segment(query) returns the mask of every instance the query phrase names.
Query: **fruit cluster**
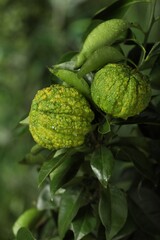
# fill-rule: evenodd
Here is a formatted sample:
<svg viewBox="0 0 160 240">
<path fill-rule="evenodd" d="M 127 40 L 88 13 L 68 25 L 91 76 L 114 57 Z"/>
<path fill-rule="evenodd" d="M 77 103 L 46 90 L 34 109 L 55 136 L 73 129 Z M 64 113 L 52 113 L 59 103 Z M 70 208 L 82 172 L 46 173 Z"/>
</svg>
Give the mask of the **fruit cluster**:
<svg viewBox="0 0 160 240">
<path fill-rule="evenodd" d="M 85 137 L 92 129 L 92 122 L 97 108 L 104 113 L 112 117 L 126 119 L 129 117 L 134 116 L 142 112 L 148 106 L 151 96 L 151 90 L 149 78 L 143 75 L 137 68 L 133 68 L 127 65 L 125 61 L 125 56 L 113 44 L 118 41 L 122 41 L 125 36 L 130 24 L 124 20 L 120 19 L 112 19 L 100 24 L 90 32 L 85 41 L 79 54 L 70 62 L 73 66 L 72 70 L 66 68 L 66 63 L 54 66 L 51 72 L 62 80 L 66 84 L 54 84 L 47 88 L 43 89 L 38 92 L 33 100 L 29 116 L 29 129 L 34 139 L 39 145 L 49 149 L 54 149 L 74 147 L 83 144 Z M 93 76 L 92 80 L 89 85 L 86 80 L 87 74 L 92 72 Z M 96 104 L 96 109 L 94 108 Z"/>
</svg>

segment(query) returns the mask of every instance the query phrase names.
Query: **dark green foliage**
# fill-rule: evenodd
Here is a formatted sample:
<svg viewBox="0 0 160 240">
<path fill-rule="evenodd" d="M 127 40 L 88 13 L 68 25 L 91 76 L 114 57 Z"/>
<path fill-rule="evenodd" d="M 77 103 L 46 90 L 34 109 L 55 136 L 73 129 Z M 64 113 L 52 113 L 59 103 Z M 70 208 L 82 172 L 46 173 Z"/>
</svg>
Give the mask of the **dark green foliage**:
<svg viewBox="0 0 160 240">
<path fill-rule="evenodd" d="M 78 78 L 78 71 L 82 71 L 80 66 L 77 70 L 76 61 L 76 55 L 69 54 L 65 61 L 52 67 L 51 72 L 58 77 L 60 77 L 59 84 L 67 84 L 73 86 L 86 96 L 88 94 L 88 100 L 95 115 L 95 119 L 92 123 L 92 130 L 86 137 L 84 144 L 78 147 L 50 151 L 39 147 L 35 145 L 24 159 L 24 163 L 35 164 L 38 168 L 40 193 L 37 202 L 37 208 L 45 212 L 34 229 L 20 229 L 16 237 L 19 240 L 33 240 L 34 238 L 38 240 L 68 240 L 159 240 L 160 236 L 159 221 L 160 223 L 160 153 L 160 94 L 159 89 L 160 83 L 159 61 L 160 57 L 159 46 L 159 41 L 155 34 L 151 42 L 149 37 L 152 33 L 153 25 L 160 20 L 156 13 L 155 7 L 158 1 L 128 1 L 114 1 L 108 5 L 105 9 L 96 14 L 94 18 L 99 18 L 103 21 L 110 19 L 112 15 L 117 18 L 126 18 L 130 23 L 130 17 L 124 14 L 134 3 L 136 7 L 140 2 L 147 6 L 150 18 L 146 30 L 137 24 L 138 18 L 130 25 L 130 35 L 127 34 L 114 43 L 114 47 L 124 54 L 123 64 L 127 64 L 138 69 L 143 74 L 147 74 L 151 82 L 152 92 L 152 96 L 148 106 L 139 114 L 128 119 L 114 118 L 110 115 L 106 114 L 97 107 L 90 97 L 90 88 L 97 68 L 85 73 L 83 77 Z M 72 75 L 69 81 L 66 77 L 70 70 Z M 143 35 L 142 39 L 139 32 Z"/>
</svg>

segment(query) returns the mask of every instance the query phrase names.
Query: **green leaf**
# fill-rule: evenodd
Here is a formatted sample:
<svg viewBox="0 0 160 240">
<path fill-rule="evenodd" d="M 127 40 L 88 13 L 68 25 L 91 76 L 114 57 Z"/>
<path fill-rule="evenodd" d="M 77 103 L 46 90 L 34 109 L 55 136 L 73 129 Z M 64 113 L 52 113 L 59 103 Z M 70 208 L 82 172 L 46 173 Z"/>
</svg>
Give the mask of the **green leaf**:
<svg viewBox="0 0 160 240">
<path fill-rule="evenodd" d="M 133 219 L 135 223 L 141 230 L 142 231 L 154 236 L 160 236 L 160 230 L 159 226 L 160 218 L 160 200 L 159 196 L 155 193 L 153 188 L 151 189 L 150 189 L 146 187 L 145 187 L 140 188 L 138 192 L 137 188 L 136 190 L 131 192 L 129 198 L 129 210 Z"/>
<path fill-rule="evenodd" d="M 102 222 L 106 229 L 106 239 L 109 240 L 113 239 L 114 236 L 121 230 L 125 223 L 127 218 L 128 213 L 128 209 L 126 197 L 124 193 L 119 189 L 115 187 L 111 187 L 111 186 L 107 189 L 103 190 L 101 196 L 99 204 L 99 212 L 100 218 Z"/>
<path fill-rule="evenodd" d="M 73 156 L 65 159 L 56 169 L 51 172 L 50 176 L 51 180 L 50 184 L 51 194 L 55 194 L 54 193 L 74 176 L 78 170 L 80 163 L 81 162 L 76 160 L 79 160 L 78 157 L 79 156 Z M 80 159 L 81 161 L 83 160 L 81 159 Z M 80 154 L 79 155 L 80 157 Z"/>
<path fill-rule="evenodd" d="M 114 158 L 112 153 L 110 150 L 103 146 L 101 146 L 93 152 L 91 160 L 91 167 L 94 173 L 98 179 L 104 187 L 107 187 L 109 178 L 111 177 L 114 165 Z"/>
<path fill-rule="evenodd" d="M 159 55 L 160 53 L 160 41 L 155 43 L 146 57 L 145 61 L 146 60 L 147 61 L 152 57 L 156 55 Z"/>
<path fill-rule="evenodd" d="M 125 44 L 133 45 L 134 46 L 135 44 L 135 47 L 130 50 L 128 54 L 128 61 L 132 61 L 132 62 L 134 61 L 138 66 L 140 68 L 144 61 L 146 53 L 146 49 L 144 47 L 137 39 L 133 38 L 130 38 L 126 40 Z"/>
<path fill-rule="evenodd" d="M 57 167 L 61 165 L 64 160 L 65 162 L 65 159 L 71 156 L 72 152 L 72 150 L 69 150 L 57 156 L 52 156 L 54 157 L 50 160 L 44 163 L 40 170 L 39 175 L 39 179 L 38 184 L 39 182 L 39 188 L 41 185 L 52 171 L 56 169 Z"/>
<path fill-rule="evenodd" d="M 84 192 L 83 188 L 79 186 L 74 186 L 76 187 L 70 187 L 66 189 L 62 196 L 59 210 L 58 217 L 58 231 L 61 238 L 62 239 L 63 239 L 67 231 L 68 230 L 73 219 L 76 215 L 79 209 L 85 202 L 84 196 Z"/>
<path fill-rule="evenodd" d="M 74 51 L 70 51 L 66 53 L 62 56 L 61 57 L 59 61 L 59 64 L 55 66 L 60 66 L 61 64 L 62 62 L 62 64 L 66 62 L 70 63 L 69 62 L 73 65 L 74 61 L 74 57 L 77 56 L 75 55 L 79 53 Z"/>
<path fill-rule="evenodd" d="M 123 16 L 131 5 L 139 3 L 149 3 L 152 1 L 150 0 L 120 0 L 122 1 L 117 0 L 116 2 L 110 4 L 106 7 L 97 13 L 95 14 L 94 19 L 100 19 L 107 20 L 113 18 L 122 18 Z"/>
<path fill-rule="evenodd" d="M 58 236 L 57 229 L 57 223 L 55 215 L 56 214 L 52 209 L 52 212 L 47 211 L 48 215 L 47 213 L 46 218 L 43 218 L 39 225 L 35 226 L 37 227 L 32 230 L 37 233 L 36 236 L 38 239 L 39 240 L 51 240 L 52 237 Z M 57 239 L 59 240 L 59 238 Z"/>
<path fill-rule="evenodd" d="M 151 145 L 152 141 L 149 138 L 141 136 L 130 136 L 129 137 L 130 131 L 126 134 L 129 136 L 124 137 L 122 132 L 122 136 L 120 138 L 120 131 L 119 134 L 119 138 L 117 139 L 117 143 L 113 142 L 113 145 L 112 150 L 116 150 L 115 154 L 117 159 L 124 161 L 132 161 L 132 156 L 131 156 L 135 149 L 135 151 L 138 151 L 143 152 L 148 158 L 151 153 Z M 127 131 L 127 129 L 125 128 L 123 129 L 122 127 L 122 131 Z M 131 130 L 132 132 L 132 127 Z M 122 152 L 122 156 L 121 154 Z"/>
<path fill-rule="evenodd" d="M 83 238 L 85 236 L 90 233 L 95 229 L 96 225 L 96 221 L 95 217 L 92 212 L 91 208 L 88 206 L 83 208 L 82 208 L 78 214 L 76 218 L 73 222 L 71 226 L 72 231 L 73 229 L 75 240 L 79 240 Z"/>
<path fill-rule="evenodd" d="M 122 138 L 120 141 L 118 146 L 117 147 L 117 151 L 115 147 L 114 150 L 116 150 L 116 157 L 118 160 L 125 161 L 129 161 L 133 163 L 137 171 L 144 177 L 148 179 L 153 182 L 155 173 L 154 172 L 154 166 L 149 157 L 150 153 L 151 154 L 150 150 L 151 146 L 151 143 L 144 138 L 141 139 L 141 138 L 138 139 L 134 137 L 132 138 Z M 143 144 L 142 142 L 143 140 Z"/>
<path fill-rule="evenodd" d="M 19 124 L 25 125 L 29 125 L 29 117 L 27 117 L 19 122 L 21 123 Z"/>
<path fill-rule="evenodd" d="M 130 137 L 131 136 L 127 137 L 123 137 L 119 138 L 119 142 L 118 142 L 120 146 L 127 146 L 134 147 L 146 153 L 146 154 L 150 154 L 151 140 L 148 138 L 141 136 L 134 136 Z"/>
<path fill-rule="evenodd" d="M 17 236 L 16 240 L 35 240 L 35 239 L 32 235 L 30 231 L 26 228 L 22 227 L 24 228 L 20 228 L 17 234 Z"/>
<path fill-rule="evenodd" d="M 57 236 L 58 237 L 54 237 L 48 240 L 61 240 L 61 238 Z"/>
<path fill-rule="evenodd" d="M 160 53 L 159 55 L 156 59 L 154 65 L 153 64 L 152 69 L 150 74 L 151 84 L 152 88 L 157 89 L 159 89 L 160 91 L 160 67 L 159 69 L 160 61 Z"/>
<path fill-rule="evenodd" d="M 131 234 L 135 231 L 136 231 L 137 228 L 130 215 L 128 213 L 128 216 L 126 222 L 123 227 L 114 238 L 114 240 L 118 240 L 122 239 L 127 236 Z"/>
<path fill-rule="evenodd" d="M 37 144 L 32 147 L 30 152 L 26 154 L 24 158 L 20 161 L 20 163 L 25 164 L 42 164 L 43 162 L 48 160 L 53 155 L 54 154 L 49 151 L 49 150 L 42 147 Z"/>
<path fill-rule="evenodd" d="M 152 181 L 154 181 L 154 172 L 153 165 L 148 158 L 148 156 L 147 156 L 142 152 L 144 151 L 141 151 L 133 147 L 129 147 L 125 148 L 127 150 L 125 150 L 128 155 L 129 159 L 133 162 L 135 167 L 140 173 L 141 174 L 145 177 Z"/>
<path fill-rule="evenodd" d="M 66 83 L 72 87 L 73 87 L 79 91 L 81 93 L 88 98 L 90 98 L 90 88 L 87 82 L 82 78 L 77 76 L 77 73 L 67 69 L 62 69 L 54 67 L 49 69 L 51 73 L 52 73 Z"/>
<path fill-rule="evenodd" d="M 118 161 L 116 157 L 116 159 L 113 171 L 112 176 L 110 180 L 112 183 L 114 185 L 122 190 L 122 188 L 125 192 L 129 190 L 133 183 L 133 179 L 135 174 L 134 170 L 134 166 L 133 163 L 129 162 L 122 161 Z M 127 171 L 127 175 L 126 173 Z M 113 149 L 112 150 L 113 152 Z"/>
<path fill-rule="evenodd" d="M 73 60 L 69 60 L 71 61 L 67 61 L 54 65 L 52 69 L 51 67 L 50 69 L 49 67 L 49 71 L 53 74 L 53 68 L 56 69 L 68 70 L 69 71 L 74 71 L 75 67 L 75 61 Z M 54 74 L 56 77 L 57 75 Z"/>
<path fill-rule="evenodd" d="M 94 237 L 92 237 L 94 236 L 90 234 L 86 236 L 82 239 L 85 240 L 98 240 Z"/>
<path fill-rule="evenodd" d="M 159 60 L 160 50 L 160 42 L 156 42 L 152 47 L 150 51 L 144 60 L 142 66 L 141 64 L 140 70 L 144 70 L 149 68 L 153 71 L 151 72 L 154 73 L 155 69 L 153 69 L 156 64 L 156 62 L 160 61 Z"/>
<path fill-rule="evenodd" d="M 160 117 L 159 113 L 158 113 L 153 109 L 148 109 L 146 110 L 139 115 L 134 117 L 128 118 L 127 120 L 117 119 L 113 119 L 111 123 L 112 124 L 125 125 L 134 124 L 138 124 L 153 125 L 160 126 Z"/>
<path fill-rule="evenodd" d="M 54 205 L 53 202 L 53 198 L 51 202 L 51 196 L 50 189 L 49 185 L 46 185 L 40 192 L 38 196 L 37 203 L 37 208 L 41 210 L 46 210 L 55 208 L 52 206 Z"/>
</svg>

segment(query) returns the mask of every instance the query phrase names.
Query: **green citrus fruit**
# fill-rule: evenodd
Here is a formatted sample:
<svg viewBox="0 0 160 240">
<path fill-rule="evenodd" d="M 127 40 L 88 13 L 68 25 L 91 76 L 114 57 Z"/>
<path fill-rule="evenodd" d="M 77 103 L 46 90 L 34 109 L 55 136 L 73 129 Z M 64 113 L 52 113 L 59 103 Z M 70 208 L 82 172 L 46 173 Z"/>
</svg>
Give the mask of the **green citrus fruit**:
<svg viewBox="0 0 160 240">
<path fill-rule="evenodd" d="M 56 149 L 74 147 L 81 145 L 84 141 L 85 136 L 91 129 L 91 122 L 94 117 L 94 115 L 86 99 L 75 88 L 57 84 L 55 84 L 43 89 L 38 91 L 35 97 L 32 102 L 31 109 L 29 115 L 29 128 L 32 135 L 35 141 L 41 146 L 50 149 Z"/>
<path fill-rule="evenodd" d="M 132 68 L 126 65 L 122 64 L 108 64 L 103 68 L 98 71 L 95 75 L 93 82 L 91 86 L 91 94 L 93 100 L 100 109 L 109 114 L 115 117 L 126 119 L 131 116 L 137 115 L 144 110 L 147 106 L 150 100 L 151 96 L 151 89 L 149 80 L 147 76 L 145 76 L 136 69 L 132 69 Z"/>
<path fill-rule="evenodd" d="M 39 220 L 43 213 L 43 211 L 41 211 L 35 208 L 31 208 L 31 209 L 26 210 L 16 221 L 13 226 L 12 230 L 13 230 L 14 235 L 17 235 L 17 231 L 18 232 L 20 228 L 24 227 L 26 228 L 30 228 L 34 226 L 34 224 L 36 224 L 38 220 Z"/>
</svg>

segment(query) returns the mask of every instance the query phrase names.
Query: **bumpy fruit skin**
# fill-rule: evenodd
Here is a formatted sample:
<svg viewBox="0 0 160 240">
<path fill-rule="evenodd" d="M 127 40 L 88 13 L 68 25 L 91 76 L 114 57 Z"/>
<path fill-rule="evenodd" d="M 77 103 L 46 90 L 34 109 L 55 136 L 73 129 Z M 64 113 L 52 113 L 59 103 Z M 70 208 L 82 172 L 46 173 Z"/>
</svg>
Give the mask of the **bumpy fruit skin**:
<svg viewBox="0 0 160 240">
<path fill-rule="evenodd" d="M 150 100 L 151 96 L 151 89 L 149 79 L 141 73 L 136 70 L 126 65 L 122 64 L 108 64 L 103 68 L 98 71 L 95 75 L 95 77 L 91 86 L 91 94 L 93 100 L 100 109 L 109 114 L 115 117 L 126 119 L 131 116 L 137 115 L 146 108 Z"/>
<path fill-rule="evenodd" d="M 50 149 L 56 149 L 74 147 L 78 146 L 83 144 L 85 135 L 91 130 L 91 122 L 94 118 L 94 114 L 91 109 L 87 101 L 76 89 L 57 84 L 55 84 L 43 89 L 38 91 L 35 97 L 32 102 L 31 109 L 29 115 L 29 128 L 32 135 L 35 141 L 41 146 Z"/>
</svg>

